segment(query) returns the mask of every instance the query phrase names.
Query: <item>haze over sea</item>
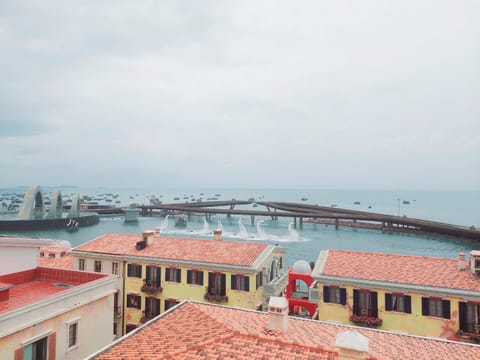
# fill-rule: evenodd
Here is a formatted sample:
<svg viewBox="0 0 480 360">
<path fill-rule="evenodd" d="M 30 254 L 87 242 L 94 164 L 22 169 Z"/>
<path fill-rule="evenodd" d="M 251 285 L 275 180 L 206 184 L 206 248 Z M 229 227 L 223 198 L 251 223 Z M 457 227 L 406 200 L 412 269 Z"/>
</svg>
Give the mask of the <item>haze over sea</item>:
<svg viewBox="0 0 480 360">
<path fill-rule="evenodd" d="M 80 228 L 79 232 L 71 233 L 61 230 L 38 231 L 28 232 L 15 232 L 10 234 L 64 240 L 68 240 L 74 247 L 107 233 L 128 233 L 139 234 L 144 230 L 160 228 L 163 236 L 211 239 L 214 228 L 222 228 L 224 239 L 238 241 L 253 241 L 279 244 L 287 249 L 285 260 L 287 267 L 300 258 L 309 261 L 315 260 L 321 250 L 330 248 L 455 258 L 461 250 L 467 253 L 474 249 L 480 249 L 480 245 L 466 241 L 401 234 L 388 234 L 378 231 L 340 227 L 337 231 L 333 226 L 317 225 L 305 223 L 302 229 L 293 227 L 293 218 L 279 218 L 276 222 L 266 217 L 256 217 L 253 225 L 249 216 L 232 216 L 220 215 L 212 217 L 208 224 L 203 217 L 194 216 L 189 220 L 186 228 L 180 229 L 174 227 L 175 217 L 139 217 L 138 223 L 125 223 L 122 216 L 102 216 L 98 225 Z M 315 204 L 395 215 L 419 218 L 470 227 L 480 228 L 480 191 L 432 191 L 356 190 L 268 189 L 172 189 L 112 188 L 49 187 L 43 186 L 44 195 L 55 189 L 61 189 L 64 198 L 71 194 L 87 195 L 98 198 L 108 198 L 103 194 L 115 194 L 119 196 L 113 200 L 121 202 L 112 205 L 125 207 L 133 203 L 146 204 L 155 197 L 164 203 L 180 203 L 201 197 L 205 201 L 210 197 L 216 197 L 220 200 L 247 200 L 252 197 L 259 201 L 280 201 Z M 26 188 L 16 188 L 0 189 L 0 193 L 24 193 Z M 244 209 L 250 209 L 252 205 L 238 207 Z M 103 200 L 99 204 L 107 204 Z M 259 205 L 258 210 L 263 208 Z"/>
</svg>

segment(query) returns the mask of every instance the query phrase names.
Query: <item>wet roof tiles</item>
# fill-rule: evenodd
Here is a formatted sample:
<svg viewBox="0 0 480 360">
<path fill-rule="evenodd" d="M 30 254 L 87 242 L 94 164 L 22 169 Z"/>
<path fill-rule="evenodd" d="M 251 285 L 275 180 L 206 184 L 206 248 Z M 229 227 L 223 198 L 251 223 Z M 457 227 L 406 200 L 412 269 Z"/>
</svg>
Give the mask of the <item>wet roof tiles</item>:
<svg viewBox="0 0 480 360">
<path fill-rule="evenodd" d="M 352 279 L 377 281 L 406 284 L 437 287 L 467 290 L 480 291 L 480 277 L 471 272 L 467 263 L 467 269 L 462 271 L 458 269 L 458 259 L 453 259 L 391 254 L 337 250 L 329 250 L 323 269 L 319 275 L 342 277 Z"/>
<path fill-rule="evenodd" d="M 480 358 L 480 346 L 454 342 L 438 339 L 421 337 L 311 320 L 289 317 L 288 331 L 281 333 L 276 333 L 268 330 L 268 313 L 258 312 L 216 305 L 186 301 L 171 311 L 147 324 L 137 331 L 127 336 L 94 358 L 99 359 L 136 359 L 140 358 L 157 359 L 224 359 L 228 358 L 243 359 L 338 359 L 338 350 L 335 346 L 336 336 L 344 331 L 356 331 L 369 339 L 368 359 L 471 359 Z"/>
<path fill-rule="evenodd" d="M 143 238 L 141 235 L 124 234 L 108 234 L 86 243 L 73 249 L 75 251 L 81 251 L 124 256 L 131 256 L 196 262 L 221 264 L 239 266 L 252 266 L 256 260 L 269 245 L 265 244 L 246 242 L 239 242 L 220 240 L 206 240 L 187 238 L 175 238 L 155 236 L 153 244 L 148 246 L 142 250 L 137 250 L 134 245 Z"/>
</svg>

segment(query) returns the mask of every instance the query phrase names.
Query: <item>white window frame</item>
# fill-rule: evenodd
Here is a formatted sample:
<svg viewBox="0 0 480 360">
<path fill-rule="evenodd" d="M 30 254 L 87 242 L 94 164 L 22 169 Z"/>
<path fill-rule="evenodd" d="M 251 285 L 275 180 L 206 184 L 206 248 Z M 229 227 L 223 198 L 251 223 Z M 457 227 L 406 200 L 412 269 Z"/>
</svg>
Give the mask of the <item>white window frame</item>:
<svg viewBox="0 0 480 360">
<path fill-rule="evenodd" d="M 66 340 L 66 344 L 67 352 L 71 351 L 79 347 L 79 329 L 80 317 L 77 317 L 66 322 L 67 333 Z M 76 341 L 74 345 L 70 347 L 70 329 L 71 325 L 73 325 L 76 324 Z"/>
<path fill-rule="evenodd" d="M 49 336 L 53 334 L 54 332 L 53 330 L 49 330 L 47 331 L 42 333 L 38 335 L 27 340 L 21 342 L 21 347 L 24 348 L 29 345 L 30 345 L 44 338 L 47 338 L 47 348 L 46 350 L 47 358 L 50 350 L 50 341 Z"/>
</svg>

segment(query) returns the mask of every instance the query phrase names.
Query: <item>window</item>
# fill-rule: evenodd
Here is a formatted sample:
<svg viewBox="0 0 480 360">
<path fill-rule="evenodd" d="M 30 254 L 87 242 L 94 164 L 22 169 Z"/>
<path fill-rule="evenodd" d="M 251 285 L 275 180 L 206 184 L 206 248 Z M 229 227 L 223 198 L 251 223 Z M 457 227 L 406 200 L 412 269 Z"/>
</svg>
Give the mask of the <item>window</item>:
<svg viewBox="0 0 480 360">
<path fill-rule="evenodd" d="M 116 323 L 113 323 L 113 335 L 117 336 L 118 334 L 118 332 L 117 327 L 118 327 Z"/>
<path fill-rule="evenodd" d="M 260 272 L 256 274 L 256 289 L 260 288 L 259 287 L 263 286 L 263 273 L 261 270 Z"/>
<path fill-rule="evenodd" d="M 337 304 L 346 305 L 346 290 L 345 288 L 341 288 L 337 286 L 323 286 L 323 299 L 324 303 L 332 303 Z"/>
<path fill-rule="evenodd" d="M 393 294 L 385 293 L 385 307 L 386 311 L 390 311 L 407 313 L 411 314 L 411 296 L 407 295 L 404 295 L 400 293 L 391 293 Z"/>
<path fill-rule="evenodd" d="M 240 275 L 231 275 L 231 288 L 232 290 L 236 290 L 249 291 L 249 280 L 250 280 L 248 276 Z"/>
<path fill-rule="evenodd" d="M 459 302 L 459 317 L 460 329 L 467 332 L 473 332 L 477 333 L 480 329 L 480 303 L 466 302 Z"/>
<path fill-rule="evenodd" d="M 78 321 L 77 321 L 70 323 L 68 326 L 68 349 L 69 349 L 76 346 L 77 345 L 78 327 Z"/>
<path fill-rule="evenodd" d="M 166 299 L 164 304 L 165 306 L 165 311 L 166 311 L 172 307 L 178 304 L 180 302 L 175 299 Z"/>
<path fill-rule="evenodd" d="M 127 297 L 127 307 L 130 308 L 135 308 L 140 309 L 141 307 L 141 302 L 140 304 L 141 299 L 139 295 L 135 294 L 128 294 Z"/>
<path fill-rule="evenodd" d="M 355 288 L 353 296 L 354 300 L 353 309 L 353 314 L 359 316 L 374 318 L 378 318 L 378 306 L 377 293 L 369 290 L 364 289 L 356 290 Z"/>
<path fill-rule="evenodd" d="M 195 270 L 187 270 L 187 282 L 188 284 L 203 285 L 204 281 L 203 280 L 203 271 Z"/>
<path fill-rule="evenodd" d="M 150 287 L 160 288 L 161 284 L 161 268 L 153 265 L 151 266 L 146 266 L 146 275 L 145 284 Z"/>
<path fill-rule="evenodd" d="M 55 337 L 55 334 L 51 334 L 53 335 L 43 337 L 25 346 L 21 349 L 18 350 L 23 351 L 23 360 L 48 360 L 48 346 L 49 340 L 48 342 L 49 337 Z"/>
<path fill-rule="evenodd" d="M 94 265 L 94 271 L 97 272 L 101 272 L 102 270 L 102 265 L 101 261 L 97 260 L 95 260 Z"/>
<path fill-rule="evenodd" d="M 222 273 L 215 272 L 209 272 L 208 287 L 208 293 L 211 295 L 215 295 L 226 296 L 226 275 Z"/>
<path fill-rule="evenodd" d="M 181 281 L 181 269 L 171 268 L 167 268 L 166 271 L 166 278 L 165 280 L 167 281 L 180 283 Z"/>
<path fill-rule="evenodd" d="M 118 272 L 119 266 L 118 262 L 112 262 L 112 274 L 118 275 Z"/>
<path fill-rule="evenodd" d="M 129 277 L 133 277 L 142 278 L 142 266 L 138 264 L 128 264 L 127 267 L 127 276 Z"/>
<path fill-rule="evenodd" d="M 78 264 L 79 270 L 85 270 L 85 259 L 78 259 Z"/>
<path fill-rule="evenodd" d="M 158 299 L 154 297 L 146 297 L 145 300 L 145 314 L 146 318 L 151 319 L 156 316 L 160 314 L 160 299 Z"/>
<path fill-rule="evenodd" d="M 430 316 L 448 319 L 450 319 L 450 300 L 443 300 L 440 298 L 432 298 L 422 297 L 422 315 L 426 316 Z"/>
</svg>

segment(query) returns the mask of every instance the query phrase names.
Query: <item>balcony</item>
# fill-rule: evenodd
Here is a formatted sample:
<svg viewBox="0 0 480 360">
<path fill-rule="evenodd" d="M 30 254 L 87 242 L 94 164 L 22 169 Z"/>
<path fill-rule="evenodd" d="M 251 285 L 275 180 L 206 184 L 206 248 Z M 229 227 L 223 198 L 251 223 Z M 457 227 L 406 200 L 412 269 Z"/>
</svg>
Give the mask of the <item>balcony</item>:
<svg viewBox="0 0 480 360">
<path fill-rule="evenodd" d="M 159 293 L 163 290 L 161 286 L 159 285 L 157 286 L 154 281 L 153 283 L 151 280 L 146 281 L 148 280 L 144 279 L 144 283 L 141 289 L 141 291 L 148 294 L 155 295 Z"/>
<path fill-rule="evenodd" d="M 288 272 L 287 274 L 286 272 L 281 274 L 275 278 L 264 285 L 264 297 L 268 299 L 269 297 L 274 296 L 278 296 L 283 293 L 288 284 Z"/>
<path fill-rule="evenodd" d="M 204 299 L 211 302 L 220 302 L 220 303 L 224 302 L 228 302 L 228 296 L 219 294 L 214 291 L 208 291 L 208 289 L 204 296 Z"/>
<path fill-rule="evenodd" d="M 353 315 L 350 317 L 350 321 L 355 324 L 359 326 L 372 327 L 380 327 L 382 324 L 382 319 L 379 318 L 360 315 Z"/>
</svg>

